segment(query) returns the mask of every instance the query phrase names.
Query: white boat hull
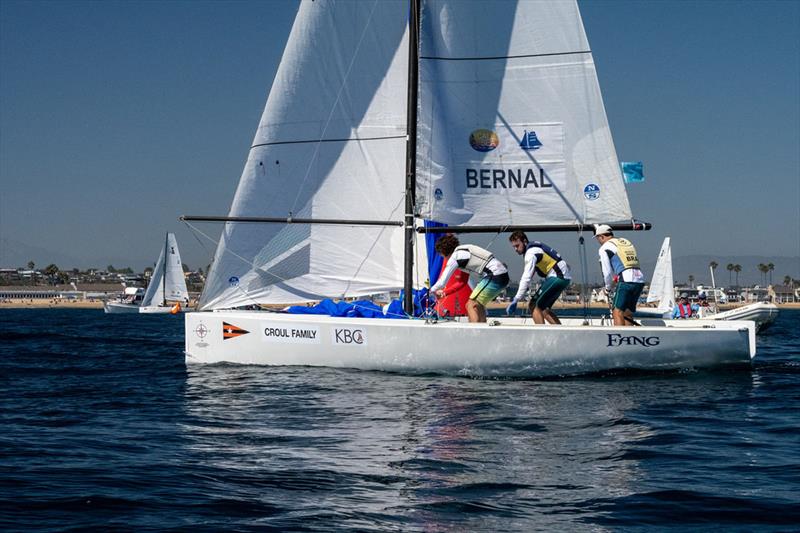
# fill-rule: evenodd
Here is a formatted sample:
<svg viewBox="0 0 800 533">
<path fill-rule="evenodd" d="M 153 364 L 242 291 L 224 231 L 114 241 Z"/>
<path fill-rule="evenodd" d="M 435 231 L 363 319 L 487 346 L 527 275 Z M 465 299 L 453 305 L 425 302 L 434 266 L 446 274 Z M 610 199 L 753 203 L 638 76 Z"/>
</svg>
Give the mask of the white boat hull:
<svg viewBox="0 0 800 533">
<path fill-rule="evenodd" d="M 173 306 L 142 306 L 138 309 L 140 313 L 151 314 L 167 314 L 172 312 Z"/>
<path fill-rule="evenodd" d="M 775 304 L 763 302 L 758 302 L 711 315 L 704 316 L 702 320 L 747 320 L 755 322 L 757 331 L 761 331 L 773 323 L 779 312 L 779 308 Z"/>
<path fill-rule="evenodd" d="M 104 312 L 112 314 L 133 313 L 139 313 L 140 306 L 135 304 L 131 304 L 120 302 L 104 302 Z"/>
<path fill-rule="evenodd" d="M 593 325 L 580 325 L 581 320 L 558 326 L 534 325 L 528 320 L 516 318 L 490 319 L 489 325 L 454 322 L 425 323 L 419 320 L 395 320 L 296 315 L 251 311 L 186 312 L 185 319 L 186 364 L 227 362 L 244 364 L 321 366 L 418 374 L 423 373 L 493 377 L 537 377 L 580 374 L 619 369 L 642 369 L 653 370 L 749 364 L 755 353 L 755 332 L 753 322 L 723 322 L 701 326 L 691 322 L 665 327 L 663 320 L 652 319 L 647 326 L 626 328 L 603 325 L 597 319 Z"/>
<path fill-rule="evenodd" d="M 166 314 L 171 313 L 173 306 L 142 306 L 134 304 L 130 304 L 119 302 L 107 302 L 103 304 L 105 313 L 119 314 L 124 313 L 130 314 L 134 313 L 151 314 Z M 182 308 L 179 312 L 183 312 Z"/>
</svg>

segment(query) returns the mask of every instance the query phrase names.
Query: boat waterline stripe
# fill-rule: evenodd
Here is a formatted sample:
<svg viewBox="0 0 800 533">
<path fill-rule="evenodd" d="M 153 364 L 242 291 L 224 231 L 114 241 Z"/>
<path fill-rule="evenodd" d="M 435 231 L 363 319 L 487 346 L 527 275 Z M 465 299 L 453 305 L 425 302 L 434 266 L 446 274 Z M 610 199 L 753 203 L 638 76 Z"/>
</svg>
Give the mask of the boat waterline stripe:
<svg viewBox="0 0 800 533">
<path fill-rule="evenodd" d="M 318 143 L 329 142 L 368 141 L 379 140 L 406 139 L 406 135 L 398 135 L 396 136 L 360 138 L 351 138 L 329 139 L 296 140 L 294 141 L 278 141 L 258 144 L 251 146 L 251 149 L 259 147 L 277 145 Z"/>
<path fill-rule="evenodd" d="M 471 57 L 452 57 L 430 56 L 420 56 L 420 59 L 450 61 L 473 61 L 490 60 L 513 59 L 529 58 L 544 57 L 557 56 L 576 55 L 591 54 L 591 50 L 586 50 L 584 51 L 564 52 L 560 52 L 540 54 L 515 55 L 503 56 Z"/>
</svg>

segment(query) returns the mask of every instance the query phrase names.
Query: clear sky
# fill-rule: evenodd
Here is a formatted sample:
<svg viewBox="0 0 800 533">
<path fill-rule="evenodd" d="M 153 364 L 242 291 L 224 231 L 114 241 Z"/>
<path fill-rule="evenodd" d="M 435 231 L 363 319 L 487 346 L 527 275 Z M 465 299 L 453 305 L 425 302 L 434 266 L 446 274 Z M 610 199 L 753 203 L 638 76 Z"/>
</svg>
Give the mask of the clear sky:
<svg viewBox="0 0 800 533">
<path fill-rule="evenodd" d="M 58 266 L 130 266 L 139 270 L 155 261 L 165 231 L 175 231 L 186 264 L 206 267 L 214 245 L 201 243 L 177 218 L 182 214 L 225 215 L 229 206 L 297 7 L 296 0 L 248 1 L 0 1 L 0 240 L 0 264 L 18 248 L 36 247 L 77 258 L 78 263 Z M 654 231 L 630 235 L 643 257 L 655 257 L 664 235 L 673 237 L 673 257 L 692 254 L 800 256 L 800 0 L 723 1 L 579 0 L 579 4 L 599 74 L 607 111 L 620 160 L 644 160 L 646 182 L 628 186 L 634 216 L 654 223 Z M 569 255 L 574 254 L 575 236 L 541 236 Z M 492 246 L 508 247 L 503 235 Z M 218 236 L 220 228 L 204 227 Z"/>
</svg>

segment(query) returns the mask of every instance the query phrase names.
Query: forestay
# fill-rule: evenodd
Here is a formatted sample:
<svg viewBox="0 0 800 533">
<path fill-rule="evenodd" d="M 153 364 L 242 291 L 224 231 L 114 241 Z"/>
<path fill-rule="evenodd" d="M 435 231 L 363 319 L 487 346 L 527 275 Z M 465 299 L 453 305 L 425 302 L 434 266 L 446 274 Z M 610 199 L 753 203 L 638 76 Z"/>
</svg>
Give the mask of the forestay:
<svg viewBox="0 0 800 533">
<path fill-rule="evenodd" d="M 417 189 L 416 200 L 420 216 L 451 224 L 470 225 L 555 225 L 626 222 L 632 217 L 600 91 L 595 68 L 576 1 L 545 1 L 429 0 L 423 4 L 421 30 Z"/>
</svg>

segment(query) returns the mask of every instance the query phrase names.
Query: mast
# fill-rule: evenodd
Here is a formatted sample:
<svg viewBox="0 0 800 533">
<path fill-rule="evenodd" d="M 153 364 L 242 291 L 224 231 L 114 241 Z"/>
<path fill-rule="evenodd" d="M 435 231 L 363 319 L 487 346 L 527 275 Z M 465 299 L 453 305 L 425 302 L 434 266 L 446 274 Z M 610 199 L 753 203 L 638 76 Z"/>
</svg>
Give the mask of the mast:
<svg viewBox="0 0 800 533">
<path fill-rule="evenodd" d="M 417 111 L 418 89 L 419 32 L 420 4 L 419 0 L 410 0 L 409 25 L 408 81 L 407 114 L 407 141 L 406 164 L 405 216 L 404 245 L 404 309 L 407 314 L 413 315 L 413 297 L 412 293 L 413 275 L 414 217 L 416 180 Z"/>
<path fill-rule="evenodd" d="M 168 250 L 168 244 L 169 240 L 168 238 L 169 234 L 168 231 L 165 237 L 164 256 L 163 270 L 162 281 L 162 306 L 166 306 L 166 284 L 167 272 Z"/>
</svg>

